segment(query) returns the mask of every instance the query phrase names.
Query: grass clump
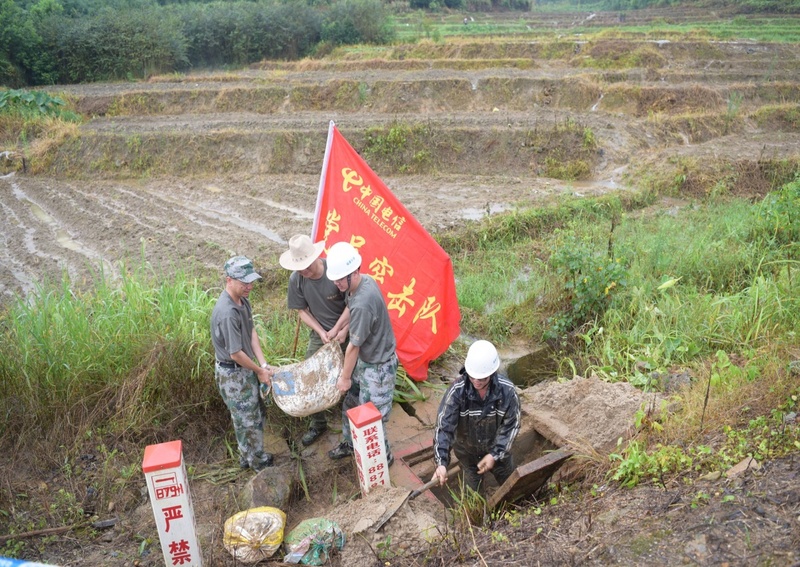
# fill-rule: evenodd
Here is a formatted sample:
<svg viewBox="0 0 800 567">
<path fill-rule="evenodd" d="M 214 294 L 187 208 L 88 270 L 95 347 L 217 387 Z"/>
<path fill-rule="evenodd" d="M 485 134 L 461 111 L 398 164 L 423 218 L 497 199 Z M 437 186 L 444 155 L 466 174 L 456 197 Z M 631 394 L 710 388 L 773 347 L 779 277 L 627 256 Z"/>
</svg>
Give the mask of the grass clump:
<svg viewBox="0 0 800 567">
<path fill-rule="evenodd" d="M 725 160 L 714 162 L 704 161 L 686 157 L 671 157 L 666 160 L 655 163 L 642 163 L 629 173 L 631 179 L 639 179 L 638 184 L 658 194 L 699 199 L 717 196 L 732 195 L 754 198 L 760 198 L 790 182 L 800 173 L 800 160 L 793 157 L 781 159 L 735 160 Z"/>
<path fill-rule="evenodd" d="M 560 238 L 556 238 L 550 260 L 555 276 L 563 281 L 564 300 L 569 306 L 552 317 L 546 336 L 553 338 L 563 335 L 586 321 L 602 314 L 615 296 L 626 286 L 628 274 L 626 263 L 619 257 L 614 257 L 605 251 L 598 252 L 590 239 L 580 240 L 572 234 L 567 234 Z"/>
<path fill-rule="evenodd" d="M 198 377 L 196 370 L 208 354 L 198 346 L 205 337 L 198 315 L 208 309 L 208 302 L 194 306 L 199 290 L 186 280 L 151 290 L 140 277 L 124 275 L 119 288 L 102 276 L 95 292 L 84 293 L 73 290 L 66 278 L 59 289 L 42 287 L 30 303 L 17 302 L 4 318 L 3 362 L 0 368 L 4 378 L 4 402 L 12 402 L 2 409 L 13 418 L 4 434 L 18 435 L 23 439 L 36 427 L 56 433 L 64 422 L 72 424 L 71 435 L 80 434 L 91 423 L 102 423 L 121 413 L 127 417 L 117 421 L 121 429 L 142 428 L 150 421 L 163 419 L 164 388 L 185 386 L 189 396 L 198 389 L 190 387 Z M 177 351 L 195 353 L 194 357 L 176 357 Z M 125 379 L 132 375 L 139 378 L 136 382 Z"/>
<path fill-rule="evenodd" d="M 370 162 L 385 163 L 394 171 L 406 174 L 424 173 L 430 170 L 433 162 L 431 151 L 426 141 L 430 139 L 432 132 L 430 127 L 421 123 L 411 125 L 400 122 L 393 122 L 387 127 L 378 126 L 367 129 L 363 152 L 365 159 Z"/>
<path fill-rule="evenodd" d="M 68 104 L 63 97 L 53 96 L 43 91 L 36 91 L 8 89 L 0 91 L 0 149 L 15 150 L 25 150 L 38 137 L 53 130 L 58 128 L 57 124 L 78 124 L 83 120 L 80 116 L 68 108 Z"/>
<path fill-rule="evenodd" d="M 795 132 L 800 131 L 800 105 L 796 104 L 783 104 L 781 105 L 770 105 L 762 106 L 753 113 L 752 117 L 761 128 L 772 127 L 780 131 L 786 131 Z"/>
</svg>

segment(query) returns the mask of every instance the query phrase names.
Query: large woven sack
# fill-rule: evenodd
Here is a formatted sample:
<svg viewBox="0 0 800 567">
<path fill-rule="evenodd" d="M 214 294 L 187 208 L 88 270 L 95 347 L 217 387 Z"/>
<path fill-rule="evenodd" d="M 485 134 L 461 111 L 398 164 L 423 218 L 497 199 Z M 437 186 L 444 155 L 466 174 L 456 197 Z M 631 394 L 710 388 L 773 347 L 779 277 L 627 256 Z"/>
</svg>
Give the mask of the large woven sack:
<svg viewBox="0 0 800 567">
<path fill-rule="evenodd" d="M 275 402 L 285 413 L 297 417 L 304 417 L 324 410 L 334 406 L 341 400 L 342 395 L 336 384 L 343 367 L 343 356 L 340 345 L 336 341 L 332 341 L 321 348 L 309 358 L 297 363 L 280 367 L 276 370 L 272 378 L 272 391 Z"/>
</svg>

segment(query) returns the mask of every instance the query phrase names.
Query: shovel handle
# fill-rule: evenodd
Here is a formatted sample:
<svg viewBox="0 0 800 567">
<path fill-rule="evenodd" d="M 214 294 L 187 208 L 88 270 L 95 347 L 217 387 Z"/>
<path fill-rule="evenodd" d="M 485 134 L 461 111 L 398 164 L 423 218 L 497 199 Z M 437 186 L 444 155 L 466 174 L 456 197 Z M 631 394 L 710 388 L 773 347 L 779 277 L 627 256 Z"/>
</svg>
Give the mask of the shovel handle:
<svg viewBox="0 0 800 567">
<path fill-rule="evenodd" d="M 414 498 L 438 484 L 438 479 L 435 475 L 432 479 L 427 482 L 421 487 L 411 492 L 408 498 L 410 500 L 414 499 Z M 459 464 L 447 471 L 447 478 L 450 478 L 451 476 L 460 472 Z"/>
</svg>

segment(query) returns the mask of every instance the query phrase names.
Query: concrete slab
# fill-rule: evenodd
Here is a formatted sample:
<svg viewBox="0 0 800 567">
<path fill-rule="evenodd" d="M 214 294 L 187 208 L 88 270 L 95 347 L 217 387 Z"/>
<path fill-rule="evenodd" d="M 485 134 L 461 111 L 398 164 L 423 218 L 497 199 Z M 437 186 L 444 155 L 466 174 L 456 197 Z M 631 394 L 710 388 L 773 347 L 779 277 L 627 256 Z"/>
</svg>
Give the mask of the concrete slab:
<svg viewBox="0 0 800 567">
<path fill-rule="evenodd" d="M 573 454 L 562 448 L 521 466 L 517 467 L 509 479 L 492 494 L 487 502 L 491 510 L 504 502 L 511 502 L 532 494 L 542 486 Z"/>
</svg>

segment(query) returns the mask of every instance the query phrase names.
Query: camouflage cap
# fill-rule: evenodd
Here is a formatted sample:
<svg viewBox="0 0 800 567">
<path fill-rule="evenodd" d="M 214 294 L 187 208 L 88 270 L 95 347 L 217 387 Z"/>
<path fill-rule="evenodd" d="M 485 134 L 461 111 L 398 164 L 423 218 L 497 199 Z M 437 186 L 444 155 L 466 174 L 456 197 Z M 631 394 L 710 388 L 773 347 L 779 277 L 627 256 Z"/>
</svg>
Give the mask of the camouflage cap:
<svg viewBox="0 0 800 567">
<path fill-rule="evenodd" d="M 224 271 L 227 276 L 245 283 L 251 283 L 258 279 L 261 279 L 261 276 L 255 272 L 251 261 L 247 257 L 241 256 L 236 256 L 229 259 L 225 264 Z"/>
</svg>

